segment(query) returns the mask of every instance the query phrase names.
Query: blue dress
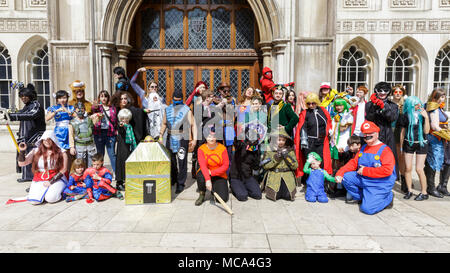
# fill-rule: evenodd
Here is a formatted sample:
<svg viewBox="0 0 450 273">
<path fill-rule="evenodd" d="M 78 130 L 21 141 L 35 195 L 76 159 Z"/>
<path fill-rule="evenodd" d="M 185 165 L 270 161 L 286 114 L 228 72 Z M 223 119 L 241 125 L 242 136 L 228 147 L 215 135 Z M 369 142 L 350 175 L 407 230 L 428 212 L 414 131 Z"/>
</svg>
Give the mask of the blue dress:
<svg viewBox="0 0 450 273">
<path fill-rule="evenodd" d="M 70 149 L 69 140 L 69 126 L 71 119 L 72 121 L 72 116 L 70 115 L 66 112 L 59 112 L 54 116 L 56 123 L 54 131 L 59 145 L 62 149 L 68 150 Z M 62 105 L 56 105 L 48 108 L 47 111 L 53 113 L 60 109 Z M 75 111 L 73 106 L 67 105 L 69 106 L 65 106 L 67 110 L 71 113 Z"/>
</svg>

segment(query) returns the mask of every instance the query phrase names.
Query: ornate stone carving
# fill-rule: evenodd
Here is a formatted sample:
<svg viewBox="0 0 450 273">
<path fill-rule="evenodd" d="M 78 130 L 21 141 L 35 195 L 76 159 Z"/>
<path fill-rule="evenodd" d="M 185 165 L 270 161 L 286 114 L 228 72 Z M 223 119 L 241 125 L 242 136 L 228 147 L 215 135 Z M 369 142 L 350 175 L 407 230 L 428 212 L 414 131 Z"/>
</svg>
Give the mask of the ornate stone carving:
<svg viewBox="0 0 450 273">
<path fill-rule="evenodd" d="M 391 7 L 394 8 L 413 8 L 417 7 L 417 1 L 415 0 L 391 0 Z"/>
<path fill-rule="evenodd" d="M 449 8 L 450 6 L 450 0 L 440 0 L 440 7 L 442 7 Z"/>
<path fill-rule="evenodd" d="M 400 32 L 411 33 L 426 33 L 430 32 L 439 33 L 448 33 L 450 30 L 450 20 L 438 20 L 434 19 L 426 20 L 423 19 L 419 20 L 411 20 L 413 19 L 401 20 L 396 19 L 390 20 L 375 20 L 363 21 L 359 19 L 351 20 L 346 19 L 346 20 L 337 21 L 336 24 L 337 28 L 336 29 L 337 33 L 347 33 L 351 32 L 362 33 L 373 33 L 377 32 L 388 33 L 396 33 Z"/>
<path fill-rule="evenodd" d="M 22 19 L 8 18 L 0 19 L 0 32 L 7 33 L 15 32 L 22 33 L 48 33 L 48 27 L 47 20 L 41 19 Z"/>
<path fill-rule="evenodd" d="M 366 0 L 344 0 L 344 8 L 367 8 L 368 6 L 368 1 Z"/>
<path fill-rule="evenodd" d="M 8 1 L 6 0 L 0 0 L 0 7 L 8 7 Z"/>
</svg>

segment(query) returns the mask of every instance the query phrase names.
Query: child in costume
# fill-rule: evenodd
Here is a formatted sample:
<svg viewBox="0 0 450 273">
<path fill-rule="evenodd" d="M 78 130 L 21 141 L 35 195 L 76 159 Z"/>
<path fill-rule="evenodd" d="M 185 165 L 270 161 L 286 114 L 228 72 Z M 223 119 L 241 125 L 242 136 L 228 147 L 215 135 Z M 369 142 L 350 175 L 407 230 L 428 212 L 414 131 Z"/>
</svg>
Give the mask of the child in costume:
<svg viewBox="0 0 450 273">
<path fill-rule="evenodd" d="M 340 159 L 342 153 L 346 152 L 349 148 L 347 142 L 350 137 L 352 132 L 353 116 L 349 108 L 349 103 L 343 98 L 337 98 L 333 104 L 333 109 L 336 114 L 332 119 L 332 123 L 331 144 L 330 142 L 331 150 L 331 156 L 333 160 L 333 169 L 336 170 L 344 165 Z"/>
<path fill-rule="evenodd" d="M 47 109 L 46 121 L 48 122 L 54 118 L 56 123 L 54 130 L 58 143 L 61 148 L 65 150 L 70 150 L 69 135 L 69 125 L 73 115 L 74 111 L 74 107 L 68 104 L 69 93 L 64 90 L 59 90 L 54 96 L 56 99 L 57 105 L 52 106 Z"/>
<path fill-rule="evenodd" d="M 71 154 L 76 154 L 76 159 L 83 159 L 89 166 L 92 165 L 92 158 L 97 152 L 93 134 L 94 125 L 92 120 L 87 114 L 84 103 L 78 102 L 75 106 L 75 111 L 76 115 L 73 119 L 69 125 L 69 127 L 72 133 L 70 135 L 70 144 Z"/>
<path fill-rule="evenodd" d="M 270 138 L 271 141 L 270 150 L 265 152 L 261 164 L 267 172 L 265 175 L 264 180 L 267 185 L 265 189 L 267 198 L 274 201 L 280 199 L 284 199 L 290 201 L 295 201 L 296 185 L 295 172 L 298 167 L 295 151 L 293 147 L 294 145 L 292 138 L 288 135 L 284 129 L 280 129 L 280 130 L 272 134 Z"/>
<path fill-rule="evenodd" d="M 361 139 L 362 138 L 356 135 L 352 135 L 348 140 L 347 143 L 349 148 L 348 151 L 344 152 L 345 153 L 340 154 L 340 161 L 344 164 L 343 166 L 353 159 L 360 150 L 362 145 Z M 353 204 L 359 202 L 354 200 L 349 192 L 346 193 L 346 198 L 345 202 L 348 204 Z M 340 189 L 343 191 L 346 189 Z M 340 188 L 339 186 L 338 184 L 338 188 Z"/>
<path fill-rule="evenodd" d="M 307 185 L 306 193 L 305 197 L 306 201 L 315 203 L 317 201 L 321 203 L 328 203 L 328 198 L 325 192 L 324 183 L 324 178 L 330 182 L 335 182 L 335 179 L 331 176 L 324 170 L 320 168 L 322 160 L 320 156 L 317 153 L 313 152 L 308 155 L 308 158 L 303 170 L 307 174 L 309 175 L 306 183 Z"/>
<path fill-rule="evenodd" d="M 130 124 L 130 122 L 132 118 L 132 114 L 130 110 L 125 108 L 125 109 L 120 110 L 118 114 L 118 118 L 121 128 L 122 126 L 125 130 L 125 143 L 128 144 L 129 148 L 131 152 L 135 150 L 137 146 L 137 144 L 133 130 L 133 128 Z"/>
<path fill-rule="evenodd" d="M 72 172 L 69 177 L 69 181 L 63 193 L 66 197 L 67 195 L 66 202 L 70 202 L 82 199 L 87 199 L 86 202 L 89 203 L 93 203 L 93 199 L 92 188 L 88 187 L 84 181 L 84 174 L 86 167 L 85 162 L 81 159 L 76 159 L 72 165 Z"/>
<path fill-rule="evenodd" d="M 103 201 L 111 198 L 112 197 L 116 197 L 123 200 L 123 195 L 118 190 L 111 186 L 112 178 L 112 174 L 108 169 L 103 166 L 104 160 L 103 155 L 99 154 L 95 154 L 93 158 L 93 163 L 92 167 L 87 169 L 84 174 L 84 179 L 86 186 L 92 189 L 93 198 L 98 201 Z"/>
</svg>

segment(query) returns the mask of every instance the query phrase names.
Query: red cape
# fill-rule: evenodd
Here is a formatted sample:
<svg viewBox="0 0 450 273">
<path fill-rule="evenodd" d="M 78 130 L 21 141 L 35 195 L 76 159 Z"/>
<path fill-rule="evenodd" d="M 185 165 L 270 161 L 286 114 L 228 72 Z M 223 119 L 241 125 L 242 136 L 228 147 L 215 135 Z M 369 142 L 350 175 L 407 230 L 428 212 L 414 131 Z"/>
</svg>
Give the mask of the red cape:
<svg viewBox="0 0 450 273">
<path fill-rule="evenodd" d="M 301 130 L 305 122 L 306 114 L 307 110 L 303 110 L 300 115 L 298 125 L 296 131 L 294 140 L 296 152 L 296 155 L 299 167 L 296 171 L 296 177 L 298 178 L 304 175 L 303 169 L 306 161 L 304 156 L 301 150 Z M 324 141 L 323 154 L 324 166 L 324 170 L 328 172 L 331 176 L 333 172 L 332 167 L 330 148 L 328 132 L 332 129 L 332 123 L 330 115 L 324 107 L 320 107 L 325 114 L 327 119 L 326 136 Z"/>
</svg>

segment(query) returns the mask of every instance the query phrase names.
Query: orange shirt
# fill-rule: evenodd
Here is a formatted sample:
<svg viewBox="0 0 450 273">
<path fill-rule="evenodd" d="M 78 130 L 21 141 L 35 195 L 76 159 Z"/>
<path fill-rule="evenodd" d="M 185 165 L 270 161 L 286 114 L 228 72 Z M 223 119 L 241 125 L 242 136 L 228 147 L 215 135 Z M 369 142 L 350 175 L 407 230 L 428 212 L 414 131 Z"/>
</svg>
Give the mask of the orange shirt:
<svg viewBox="0 0 450 273">
<path fill-rule="evenodd" d="M 214 177 L 221 177 L 225 179 L 228 179 L 227 173 L 226 173 L 229 167 L 229 160 L 227 150 L 225 146 L 220 143 L 214 150 L 210 150 L 206 144 L 203 145 L 198 148 L 198 161 L 203 175 L 206 181 L 211 180 L 211 176 Z M 209 171 L 212 171 L 210 176 Z"/>
</svg>

